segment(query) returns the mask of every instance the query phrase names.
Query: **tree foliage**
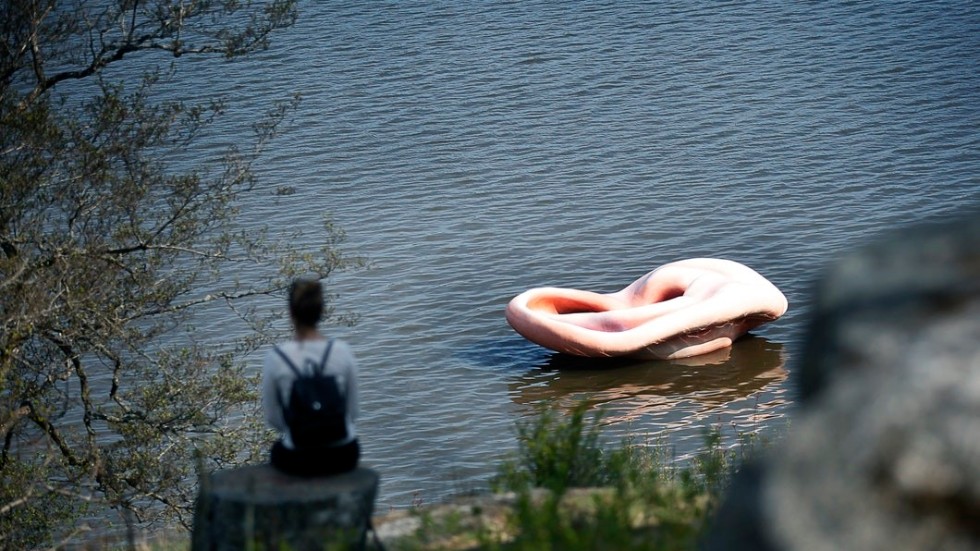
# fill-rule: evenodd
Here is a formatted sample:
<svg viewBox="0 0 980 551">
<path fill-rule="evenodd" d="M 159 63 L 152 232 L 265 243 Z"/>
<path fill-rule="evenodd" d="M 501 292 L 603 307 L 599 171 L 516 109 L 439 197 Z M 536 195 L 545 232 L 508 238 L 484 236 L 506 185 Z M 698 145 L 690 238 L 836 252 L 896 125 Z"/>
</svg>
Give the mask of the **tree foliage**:
<svg viewBox="0 0 980 551">
<path fill-rule="evenodd" d="M 200 104 L 160 100 L 154 94 L 189 56 L 243 56 L 266 48 L 271 34 L 295 22 L 293 1 L 123 0 L 10 0 L 0 5 L 0 345 L 0 477 L 0 548 L 20 548 L 69 536 L 64 518 L 83 513 L 86 507 L 112 507 L 139 524 L 174 518 L 186 523 L 193 499 L 195 457 L 211 468 L 247 460 L 264 434 L 256 427 L 256 383 L 243 358 L 270 337 L 266 318 L 256 315 L 254 298 L 281 292 L 289 278 L 301 272 L 323 276 L 360 262 L 338 252 L 342 234 L 325 224 L 321 251 L 296 250 L 288 236 L 273 236 L 235 224 L 241 195 L 259 190 L 251 166 L 292 103 L 270 106 L 268 118 L 255 123 L 252 147 L 229 150 L 217 167 L 170 163 L 195 142 L 224 107 L 214 97 Z M 221 347 L 195 338 L 192 323 L 221 306 L 258 331 Z M 239 280 L 227 274 L 261 274 Z"/>
</svg>

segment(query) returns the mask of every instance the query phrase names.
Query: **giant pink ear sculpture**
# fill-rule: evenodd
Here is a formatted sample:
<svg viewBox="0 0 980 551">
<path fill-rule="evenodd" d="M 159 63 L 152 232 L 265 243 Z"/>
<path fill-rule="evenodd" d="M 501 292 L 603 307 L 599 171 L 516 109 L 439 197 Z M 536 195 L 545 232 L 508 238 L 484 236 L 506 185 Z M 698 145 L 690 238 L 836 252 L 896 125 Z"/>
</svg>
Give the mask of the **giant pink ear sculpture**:
<svg viewBox="0 0 980 551">
<path fill-rule="evenodd" d="M 588 357 L 629 356 L 658 359 L 679 359 L 707 353 L 730 346 L 734 340 L 755 327 L 778 318 L 786 311 L 788 304 L 784 295 L 770 282 L 751 268 L 730 260 L 698 258 L 666 264 L 647 274 L 620 291 L 606 294 L 566 288 L 546 287 L 530 289 L 513 298 L 506 308 L 506 320 L 516 331 L 532 342 L 559 352 Z"/>
</svg>

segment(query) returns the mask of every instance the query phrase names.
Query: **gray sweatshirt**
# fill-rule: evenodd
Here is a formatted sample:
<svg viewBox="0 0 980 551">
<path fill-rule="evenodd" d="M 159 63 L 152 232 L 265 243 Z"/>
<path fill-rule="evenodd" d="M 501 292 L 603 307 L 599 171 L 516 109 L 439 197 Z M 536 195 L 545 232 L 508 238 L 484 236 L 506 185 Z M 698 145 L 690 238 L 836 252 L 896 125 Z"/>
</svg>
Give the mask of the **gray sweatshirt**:
<svg viewBox="0 0 980 551">
<path fill-rule="evenodd" d="M 271 348 L 265 354 L 262 381 L 262 403 L 267 423 L 282 434 L 283 445 L 291 450 L 295 448 L 284 418 L 280 402 L 287 404 L 295 374 Z M 334 443 L 338 445 L 347 443 L 356 438 L 355 421 L 358 415 L 359 402 L 357 388 L 357 364 L 349 345 L 340 339 L 334 339 L 334 344 L 325 368 L 325 372 L 336 376 L 341 389 L 347 396 L 347 425 L 349 440 Z M 328 339 L 298 341 L 293 340 L 278 344 L 280 348 L 301 372 L 311 369 L 305 360 L 310 359 L 315 365 L 319 365 L 328 342 Z"/>
</svg>

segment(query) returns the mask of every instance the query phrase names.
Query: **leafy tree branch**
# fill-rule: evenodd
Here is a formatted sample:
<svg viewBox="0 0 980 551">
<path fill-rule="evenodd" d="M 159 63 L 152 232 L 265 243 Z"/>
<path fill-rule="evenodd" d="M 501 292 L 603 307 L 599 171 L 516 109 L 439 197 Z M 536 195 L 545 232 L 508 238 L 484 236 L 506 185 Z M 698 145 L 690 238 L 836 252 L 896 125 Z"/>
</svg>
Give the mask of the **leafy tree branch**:
<svg viewBox="0 0 980 551">
<path fill-rule="evenodd" d="M 364 263 L 340 250 L 345 234 L 325 220 L 315 248 L 297 246 L 298 236 L 240 224 L 239 207 L 250 194 L 273 193 L 258 181 L 252 167 L 299 99 L 285 98 L 249 127 L 251 138 L 209 163 L 171 162 L 205 135 L 226 109 L 221 97 L 194 102 L 156 100 L 188 56 L 207 56 L 232 59 L 266 49 L 275 32 L 289 27 L 298 17 L 293 0 L 12 0 L 0 5 L 0 436 L 3 446 L 0 456 L 0 547 L 20 548 L 53 545 L 72 537 L 73 518 L 113 508 L 129 523 L 189 522 L 198 457 L 206 469 L 252 461 L 268 441 L 257 411 L 257 375 L 245 360 L 260 346 L 279 335 L 269 329 L 282 313 L 257 306 L 282 293 L 292 276 L 311 273 L 323 278 Z M 196 326 L 217 320 L 242 328 L 238 337 L 204 338 Z M 333 322 L 350 320 L 326 305 Z"/>
</svg>

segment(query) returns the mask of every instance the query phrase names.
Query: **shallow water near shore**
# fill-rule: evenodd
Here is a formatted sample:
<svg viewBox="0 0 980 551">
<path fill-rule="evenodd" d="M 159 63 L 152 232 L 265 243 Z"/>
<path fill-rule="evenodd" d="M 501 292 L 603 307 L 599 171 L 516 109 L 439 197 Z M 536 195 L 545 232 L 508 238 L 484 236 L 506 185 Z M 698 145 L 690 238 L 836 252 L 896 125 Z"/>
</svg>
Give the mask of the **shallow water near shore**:
<svg viewBox="0 0 980 551">
<path fill-rule="evenodd" d="M 172 84 L 175 95 L 223 94 L 229 105 L 201 154 L 235 143 L 244 123 L 265 111 L 270 103 L 300 92 L 304 100 L 260 164 L 261 187 L 243 203 L 242 223 L 290 230 L 316 225 L 327 212 L 348 235 L 347 249 L 371 259 L 371 270 L 339 274 L 328 282 L 340 308 L 360 314 L 359 325 L 327 330 L 351 342 L 361 363 L 363 462 L 381 472 L 380 512 L 484 488 L 498 458 L 515 448 L 514 423 L 544 404 L 566 405 L 583 398 L 604 412 L 611 435 L 645 435 L 668 443 L 680 459 L 699 450 L 706 425 L 721 425 L 726 436 L 784 428 L 794 401 L 794 375 L 811 300 L 810 287 L 828 261 L 884 231 L 954 211 L 980 199 L 980 8 L 971 2 L 855 4 L 708 4 L 665 6 L 627 2 L 354 4 L 304 2 L 298 25 L 275 38 L 271 50 L 248 62 L 188 62 Z M 789 298 L 789 313 L 724 351 L 684 361 L 595 361 L 558 356 L 524 340 L 507 326 L 502 312 L 508 300 L 528 288 L 549 285 L 611 293 L 666 262 L 703 255 L 742 261 L 772 281 Z"/>
</svg>

